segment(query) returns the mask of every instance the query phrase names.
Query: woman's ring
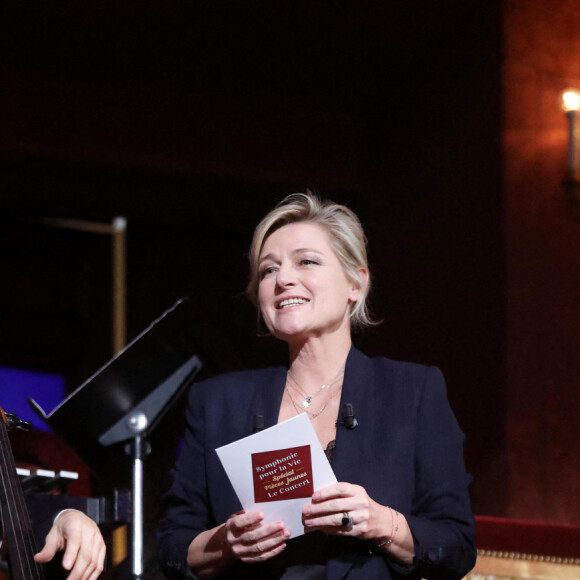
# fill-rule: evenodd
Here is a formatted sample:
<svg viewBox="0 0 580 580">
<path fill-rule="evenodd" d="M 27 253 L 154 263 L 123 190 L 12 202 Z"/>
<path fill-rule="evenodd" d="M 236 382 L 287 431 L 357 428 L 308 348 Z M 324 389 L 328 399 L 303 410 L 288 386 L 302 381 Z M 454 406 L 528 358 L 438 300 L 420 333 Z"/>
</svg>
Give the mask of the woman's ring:
<svg viewBox="0 0 580 580">
<path fill-rule="evenodd" d="M 353 522 L 347 511 L 343 512 L 343 516 L 341 521 L 342 525 L 348 529 L 352 528 L 353 524 Z"/>
</svg>

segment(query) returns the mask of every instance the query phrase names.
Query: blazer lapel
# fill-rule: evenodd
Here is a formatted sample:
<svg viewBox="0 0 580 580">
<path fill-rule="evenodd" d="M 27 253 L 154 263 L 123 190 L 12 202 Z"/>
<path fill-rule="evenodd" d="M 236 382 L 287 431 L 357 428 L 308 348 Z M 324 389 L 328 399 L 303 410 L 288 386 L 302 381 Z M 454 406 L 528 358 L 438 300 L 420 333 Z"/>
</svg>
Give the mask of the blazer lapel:
<svg viewBox="0 0 580 580">
<path fill-rule="evenodd" d="M 373 406 L 372 398 L 373 382 L 372 364 L 368 358 L 353 346 L 347 359 L 336 434 L 336 443 L 332 466 L 338 481 L 352 482 L 355 477 L 357 468 L 355 458 L 360 457 L 362 447 L 368 439 L 363 437 L 369 426 L 368 408 Z M 358 422 L 358 426 L 352 429 L 347 428 L 343 422 L 342 412 L 346 404 L 351 404 L 356 418 Z"/>
<path fill-rule="evenodd" d="M 352 347 L 347 360 L 341 398 L 336 437 L 336 444 L 333 456 L 332 466 L 338 481 L 356 482 L 357 458 L 361 458 L 361 451 L 368 442 L 364 436 L 365 432 L 369 427 L 368 418 L 368 409 L 372 404 L 372 386 L 373 380 L 372 365 L 369 359 L 354 347 Z M 327 566 L 327 578 L 337 580 L 345 578 L 354 564 L 353 555 L 341 554 L 342 550 L 336 556 L 329 559 Z M 359 424 L 354 429 L 349 429 L 343 424 L 342 411 L 345 404 L 351 404 L 356 418 Z"/>
<path fill-rule="evenodd" d="M 275 367 L 271 383 L 262 385 L 263 392 L 262 392 L 264 423 L 264 428 L 268 428 L 277 424 L 281 404 L 285 386 L 287 369 L 284 367 Z"/>
</svg>

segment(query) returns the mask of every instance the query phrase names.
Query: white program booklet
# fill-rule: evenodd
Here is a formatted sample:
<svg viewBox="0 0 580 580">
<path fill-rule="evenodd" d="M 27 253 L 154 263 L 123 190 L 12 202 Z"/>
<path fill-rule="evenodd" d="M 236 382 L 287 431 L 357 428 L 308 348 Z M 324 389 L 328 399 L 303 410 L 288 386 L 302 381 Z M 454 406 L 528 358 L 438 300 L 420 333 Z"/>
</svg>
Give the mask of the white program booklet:
<svg viewBox="0 0 580 580">
<path fill-rule="evenodd" d="M 304 534 L 302 522 L 302 507 L 311 501 L 312 492 L 337 482 L 336 478 L 307 415 L 303 413 L 295 417 L 252 435 L 216 449 L 219 458 L 245 511 L 261 511 L 264 515 L 264 522 L 283 520 L 292 537 Z"/>
</svg>

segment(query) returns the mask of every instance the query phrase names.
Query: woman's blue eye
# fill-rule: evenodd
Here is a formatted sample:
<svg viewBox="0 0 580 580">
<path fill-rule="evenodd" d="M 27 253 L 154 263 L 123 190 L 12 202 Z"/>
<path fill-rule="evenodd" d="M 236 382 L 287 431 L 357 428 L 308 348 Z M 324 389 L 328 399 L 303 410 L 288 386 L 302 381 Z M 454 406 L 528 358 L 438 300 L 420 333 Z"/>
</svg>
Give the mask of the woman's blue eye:
<svg viewBox="0 0 580 580">
<path fill-rule="evenodd" d="M 318 262 L 314 260 L 310 259 L 305 259 L 301 260 L 301 262 L 302 265 L 307 265 L 318 264 Z"/>
</svg>

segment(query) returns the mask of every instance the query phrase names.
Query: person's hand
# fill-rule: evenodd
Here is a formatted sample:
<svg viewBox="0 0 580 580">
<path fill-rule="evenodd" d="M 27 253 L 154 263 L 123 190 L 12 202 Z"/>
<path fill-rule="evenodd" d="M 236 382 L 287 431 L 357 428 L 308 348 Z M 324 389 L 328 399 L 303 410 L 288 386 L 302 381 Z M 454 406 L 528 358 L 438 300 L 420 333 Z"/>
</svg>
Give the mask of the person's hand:
<svg viewBox="0 0 580 580">
<path fill-rule="evenodd" d="M 225 541 L 233 555 L 245 563 L 268 560 L 283 551 L 286 547 L 286 541 L 290 536 L 290 532 L 285 527 L 284 522 L 279 521 L 262 524 L 263 516 L 262 512 L 239 512 L 229 517 L 225 524 Z"/>
<path fill-rule="evenodd" d="M 62 562 L 65 569 L 71 571 L 66 580 L 96 580 L 103 570 L 106 551 L 106 546 L 100 531 L 96 523 L 82 512 L 74 510 L 66 510 L 58 516 L 47 536 L 44 547 L 34 558 L 36 562 L 45 563 L 51 560 L 58 551 L 64 551 Z"/>
<path fill-rule="evenodd" d="M 369 541 L 377 549 L 387 550 L 391 557 L 402 564 L 410 566 L 413 562 L 415 549 L 414 539 L 405 517 L 392 508 L 376 503 L 362 486 L 341 482 L 315 492 L 312 497 L 312 502 L 303 507 L 303 523 L 307 531 L 319 530 L 327 534 L 343 536 L 350 536 Z"/>
<path fill-rule="evenodd" d="M 307 531 L 319 530 L 327 534 L 358 537 L 364 539 L 378 538 L 391 530 L 384 531 L 391 524 L 387 507 L 381 505 L 370 498 L 364 487 L 343 482 L 340 482 L 314 492 L 311 503 L 304 506 L 303 511 L 303 523 Z"/>
</svg>

